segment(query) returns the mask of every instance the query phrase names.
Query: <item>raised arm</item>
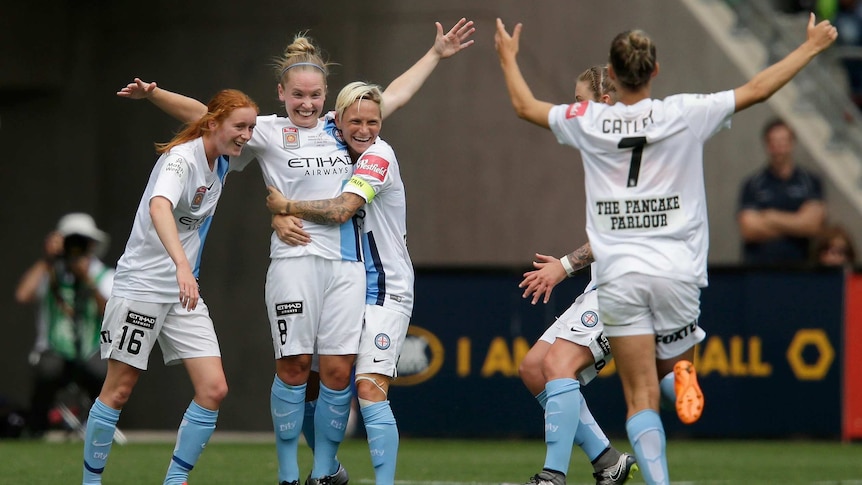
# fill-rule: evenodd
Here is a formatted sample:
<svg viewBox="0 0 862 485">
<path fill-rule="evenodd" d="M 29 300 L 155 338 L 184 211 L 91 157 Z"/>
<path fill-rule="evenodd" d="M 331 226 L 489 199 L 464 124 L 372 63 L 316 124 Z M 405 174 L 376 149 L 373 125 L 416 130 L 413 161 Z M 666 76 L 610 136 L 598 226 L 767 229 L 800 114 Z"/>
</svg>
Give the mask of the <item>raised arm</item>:
<svg viewBox="0 0 862 485">
<path fill-rule="evenodd" d="M 554 287 L 563 280 L 591 264 L 594 260 L 589 241 L 577 249 L 559 259 L 554 257 L 537 253 L 533 266 L 537 269 L 524 273 L 524 280 L 519 284 L 519 288 L 525 288 L 522 298 L 527 298 L 533 294 L 531 304 L 535 305 L 543 295 L 543 303 L 547 304 Z"/>
<path fill-rule="evenodd" d="M 350 220 L 365 202 L 363 198 L 355 193 L 345 192 L 334 198 L 321 200 L 301 201 L 288 200 L 276 187 L 268 186 L 269 194 L 267 198 L 267 206 L 273 214 L 292 215 L 313 222 L 321 224 L 340 224 Z"/>
<path fill-rule="evenodd" d="M 500 18 L 496 19 L 495 45 L 512 104 L 518 117 L 533 123 L 544 128 L 550 128 L 548 119 L 550 110 L 553 105 L 547 102 L 537 100 L 533 95 L 521 72 L 516 59 L 519 48 L 519 42 L 522 24 L 516 24 L 510 36 Z"/>
<path fill-rule="evenodd" d="M 155 82 L 145 82 L 136 77 L 133 82 L 117 92 L 117 96 L 133 99 L 147 99 L 167 114 L 184 123 L 195 122 L 207 113 L 207 106 L 195 99 L 159 88 Z"/>
<path fill-rule="evenodd" d="M 838 32 L 828 19 L 815 24 L 815 15 L 811 12 L 807 28 L 807 39 L 797 48 L 781 60 L 765 69 L 753 77 L 750 81 L 734 90 L 736 104 L 735 111 L 739 112 L 757 103 L 763 102 L 770 97 L 789 81 L 815 57 L 827 48 L 837 39 Z"/>
<path fill-rule="evenodd" d="M 421 87 L 433 71 L 441 59 L 450 57 L 473 44 L 475 40 L 468 40 L 475 30 L 473 21 L 468 21 L 462 17 L 448 33 L 444 34 L 442 25 L 438 22 L 435 23 L 437 32 L 434 44 L 431 49 L 410 68 L 390 83 L 383 92 L 382 117 L 384 119 L 406 104 Z"/>
</svg>

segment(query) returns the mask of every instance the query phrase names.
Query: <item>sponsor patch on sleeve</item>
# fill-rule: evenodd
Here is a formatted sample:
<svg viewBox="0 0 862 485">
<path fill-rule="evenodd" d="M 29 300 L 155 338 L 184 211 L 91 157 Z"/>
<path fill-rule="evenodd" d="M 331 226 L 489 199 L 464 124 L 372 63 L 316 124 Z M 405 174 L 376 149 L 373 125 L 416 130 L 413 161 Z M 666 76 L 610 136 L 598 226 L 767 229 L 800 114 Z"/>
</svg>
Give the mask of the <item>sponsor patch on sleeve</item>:
<svg viewBox="0 0 862 485">
<path fill-rule="evenodd" d="M 361 157 L 354 170 L 354 175 L 365 175 L 373 177 L 381 181 L 385 180 L 389 167 L 389 163 L 386 159 L 373 155 L 366 155 Z"/>
<path fill-rule="evenodd" d="M 184 180 L 187 172 L 187 162 L 181 157 L 177 157 L 168 159 L 164 165 L 162 171 L 165 173 L 171 173 L 176 175 L 180 180 Z"/>
<path fill-rule="evenodd" d="M 583 116 L 588 106 L 588 101 L 583 101 L 569 105 L 566 111 L 566 119 L 570 119 L 576 117 Z"/>
<path fill-rule="evenodd" d="M 289 302 L 279 303 L 275 304 L 275 310 L 277 316 L 283 316 L 295 314 L 303 314 L 303 301 L 296 301 L 294 302 Z"/>
</svg>

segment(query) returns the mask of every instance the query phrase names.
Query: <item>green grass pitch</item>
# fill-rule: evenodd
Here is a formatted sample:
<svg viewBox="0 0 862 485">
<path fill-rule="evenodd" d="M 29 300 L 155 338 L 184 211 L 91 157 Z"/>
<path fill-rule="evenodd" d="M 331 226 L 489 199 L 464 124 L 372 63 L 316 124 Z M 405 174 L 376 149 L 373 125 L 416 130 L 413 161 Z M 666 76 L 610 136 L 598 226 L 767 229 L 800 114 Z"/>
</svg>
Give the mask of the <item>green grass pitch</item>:
<svg viewBox="0 0 862 485">
<path fill-rule="evenodd" d="M 716 484 L 862 484 L 862 443 L 845 444 L 820 441 L 688 441 L 670 440 L 668 444 L 669 466 L 673 483 L 689 485 Z M 524 482 L 541 468 L 544 456 L 544 444 L 538 440 L 431 440 L 406 438 L 401 441 L 397 477 L 398 485 L 477 485 Z M 81 483 L 81 441 L 58 443 L 0 440 L 0 485 L 48 485 Z M 215 440 L 207 448 L 190 477 L 190 485 L 248 484 L 275 485 L 277 466 L 273 444 L 256 442 L 240 443 Z M 123 446 L 114 445 L 103 479 L 103 484 L 161 484 L 173 443 L 132 443 Z M 362 439 L 349 439 L 340 448 L 339 457 L 349 472 L 353 484 L 374 484 L 374 479 L 366 444 Z M 568 485 L 595 483 L 591 476 L 592 469 L 577 447 L 573 452 Z M 305 445 L 300 446 L 300 464 L 303 481 L 311 466 L 311 453 Z M 628 442 L 618 439 L 614 442 L 620 449 L 629 450 Z M 644 483 L 638 472 L 630 483 Z"/>
</svg>

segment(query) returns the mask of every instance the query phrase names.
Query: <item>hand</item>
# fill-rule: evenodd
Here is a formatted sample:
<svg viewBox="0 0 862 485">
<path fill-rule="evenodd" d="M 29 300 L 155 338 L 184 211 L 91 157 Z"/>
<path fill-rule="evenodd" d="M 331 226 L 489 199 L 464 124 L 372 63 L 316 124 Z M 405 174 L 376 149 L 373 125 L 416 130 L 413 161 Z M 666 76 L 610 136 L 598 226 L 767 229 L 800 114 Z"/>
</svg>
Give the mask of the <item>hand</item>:
<svg viewBox="0 0 862 485">
<path fill-rule="evenodd" d="M 271 225 L 279 239 L 289 245 L 293 246 L 306 245 L 311 242 L 310 235 L 302 229 L 302 220 L 294 216 L 288 215 L 273 215 Z"/>
<path fill-rule="evenodd" d="M 179 300 L 183 308 L 191 311 L 195 309 L 199 298 L 199 290 L 198 283 L 190 267 L 189 266 L 177 267 L 177 280 L 179 288 Z"/>
<path fill-rule="evenodd" d="M 511 37 L 508 33 L 501 19 L 497 18 L 497 26 L 495 36 L 495 48 L 500 58 L 515 58 L 519 50 L 519 41 L 522 28 L 522 24 L 520 23 L 516 24 Z"/>
<path fill-rule="evenodd" d="M 474 22 L 461 18 L 449 32 L 444 35 L 442 26 L 439 22 L 435 22 L 437 33 L 433 49 L 438 54 L 441 59 L 447 58 L 472 45 L 475 40 L 467 40 L 475 31 Z"/>
<path fill-rule="evenodd" d="M 267 186 L 268 192 L 266 200 L 267 207 L 273 215 L 284 215 L 288 201 L 288 199 L 276 188 L 272 186 Z"/>
<path fill-rule="evenodd" d="M 831 45 L 837 39 L 838 35 L 837 28 L 831 24 L 829 20 L 825 20 L 815 24 L 815 16 L 813 12 L 810 15 L 807 30 L 807 43 L 811 44 L 817 53 L 821 52 Z"/>
<path fill-rule="evenodd" d="M 63 254 L 64 244 L 64 237 L 57 231 L 53 231 L 46 236 L 44 248 L 44 256 L 46 260 L 51 261 Z"/>
<path fill-rule="evenodd" d="M 553 257 L 536 253 L 536 261 L 532 262 L 536 270 L 531 271 L 524 273 L 524 280 L 519 284 L 519 288 L 526 288 L 521 298 L 527 298 L 532 294 L 533 296 L 531 304 L 535 305 L 544 294 L 543 303 L 547 304 L 553 289 L 558 283 L 564 280 L 567 276 L 566 272 L 558 258 Z"/>
<path fill-rule="evenodd" d="M 156 82 L 145 82 L 138 78 L 134 78 L 134 81 L 116 93 L 121 97 L 125 97 L 131 99 L 145 99 L 150 97 L 157 86 Z"/>
</svg>

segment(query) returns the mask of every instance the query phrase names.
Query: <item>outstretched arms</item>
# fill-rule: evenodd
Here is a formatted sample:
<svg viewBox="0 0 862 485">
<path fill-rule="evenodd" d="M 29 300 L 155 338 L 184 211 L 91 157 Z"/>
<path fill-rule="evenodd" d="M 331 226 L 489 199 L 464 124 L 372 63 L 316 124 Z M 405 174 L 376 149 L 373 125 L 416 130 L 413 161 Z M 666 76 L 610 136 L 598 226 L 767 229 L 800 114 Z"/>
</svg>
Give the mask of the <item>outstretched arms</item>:
<svg viewBox="0 0 862 485">
<path fill-rule="evenodd" d="M 155 82 L 145 82 L 138 78 L 134 78 L 134 81 L 117 92 L 117 96 L 133 99 L 147 99 L 163 111 L 176 119 L 185 123 L 193 122 L 198 120 L 207 113 L 207 106 L 197 100 L 159 88 Z"/>
<path fill-rule="evenodd" d="M 796 49 L 781 60 L 765 69 L 753 77 L 750 81 L 734 90 L 736 104 L 735 111 L 738 112 L 767 99 L 788 82 L 816 56 L 831 45 L 837 38 L 838 34 L 837 30 L 827 19 L 815 25 L 815 15 L 811 12 L 807 28 L 807 39 Z"/>
<path fill-rule="evenodd" d="M 473 44 L 475 40 L 468 40 L 475 30 L 473 21 L 468 21 L 463 17 L 444 35 L 442 26 L 439 22 L 435 23 L 437 32 L 434 44 L 431 49 L 410 68 L 390 83 L 383 92 L 382 117 L 384 119 L 406 104 L 421 87 L 436 67 L 440 60 L 450 57 Z"/>
<path fill-rule="evenodd" d="M 498 17 L 495 38 L 495 45 L 513 106 L 517 115 L 521 118 L 544 128 L 550 128 L 548 119 L 552 104 L 547 102 L 537 100 L 533 95 L 521 72 L 516 59 L 519 48 L 519 42 L 522 24 L 516 24 L 510 36 L 502 22 Z"/>
</svg>

